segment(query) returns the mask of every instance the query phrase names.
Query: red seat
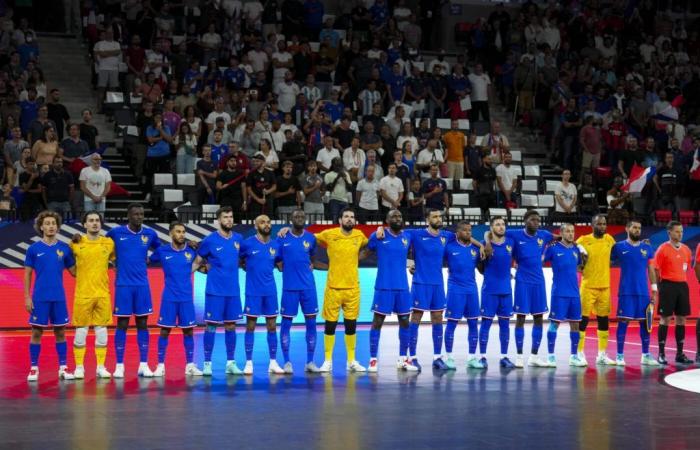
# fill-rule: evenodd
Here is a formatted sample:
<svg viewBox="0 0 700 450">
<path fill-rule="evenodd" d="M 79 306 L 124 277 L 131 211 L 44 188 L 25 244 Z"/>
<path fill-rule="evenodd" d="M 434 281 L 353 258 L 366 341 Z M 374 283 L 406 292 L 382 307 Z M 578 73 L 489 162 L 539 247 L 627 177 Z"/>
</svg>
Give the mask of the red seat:
<svg viewBox="0 0 700 450">
<path fill-rule="evenodd" d="M 664 224 L 670 222 L 672 219 L 672 211 L 670 210 L 656 210 L 654 214 L 655 218 L 655 222 L 658 224 Z"/>
<path fill-rule="evenodd" d="M 608 179 L 612 178 L 613 174 L 612 168 L 610 167 L 597 167 L 595 171 L 595 177 L 600 180 L 603 179 Z"/>
<path fill-rule="evenodd" d="M 695 211 L 689 210 L 681 210 L 679 214 L 679 220 L 684 226 L 693 224 L 695 221 L 696 216 Z"/>
</svg>

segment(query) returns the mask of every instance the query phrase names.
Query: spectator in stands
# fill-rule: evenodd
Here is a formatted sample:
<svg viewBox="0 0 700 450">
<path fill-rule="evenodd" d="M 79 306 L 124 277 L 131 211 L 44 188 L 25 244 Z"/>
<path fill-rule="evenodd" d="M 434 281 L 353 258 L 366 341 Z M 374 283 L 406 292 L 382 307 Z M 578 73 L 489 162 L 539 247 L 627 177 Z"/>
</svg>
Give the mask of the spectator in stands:
<svg viewBox="0 0 700 450">
<path fill-rule="evenodd" d="M 195 135 L 199 142 L 202 132 L 202 119 L 197 114 L 195 107 L 191 104 L 187 104 L 184 108 L 183 116 L 182 123 L 187 123 L 192 131 Z M 182 112 L 183 109 L 179 108 Z M 177 99 L 176 102 L 177 105 Z"/>
<path fill-rule="evenodd" d="M 17 207 L 15 199 L 12 196 L 12 185 L 9 183 L 4 183 L 2 186 L 2 194 L 0 197 L 0 220 L 15 220 Z"/>
<path fill-rule="evenodd" d="M 576 107 L 576 101 L 573 99 L 569 99 L 565 110 L 562 114 L 560 119 L 562 126 L 561 132 L 562 138 L 562 142 L 561 146 L 562 150 L 561 164 L 564 169 L 573 170 L 577 154 L 580 131 L 582 124 L 581 115 Z"/>
<path fill-rule="evenodd" d="M 148 177 L 147 186 L 152 183 L 153 174 L 158 173 L 171 173 L 171 157 L 170 146 L 173 141 L 173 132 L 163 122 L 161 113 L 156 112 L 153 117 L 154 121 L 153 125 L 149 126 L 146 131 L 146 135 L 148 146 L 146 157 L 146 173 Z"/>
<path fill-rule="evenodd" d="M 483 155 L 480 147 L 476 145 L 477 139 L 476 133 L 472 132 L 469 136 L 464 152 L 464 156 L 463 156 L 465 164 L 464 170 L 465 170 L 464 176 L 472 178 L 478 171 L 481 166 Z"/>
<path fill-rule="evenodd" d="M 98 130 L 92 123 L 93 116 L 92 111 L 88 109 L 84 109 L 81 114 L 83 119 L 80 125 L 80 139 L 84 140 L 87 143 L 90 150 L 95 152 L 99 147 Z M 149 104 L 152 112 L 153 103 L 144 103 L 144 116 L 149 115 L 146 111 L 146 105 Z M 139 121 L 137 119 L 137 126 L 139 125 Z"/>
<path fill-rule="evenodd" d="M 225 127 L 229 127 L 232 123 L 232 119 L 230 114 L 224 110 L 225 106 L 224 98 L 218 97 L 214 103 L 214 110 L 206 117 L 205 121 L 210 131 L 215 128 L 217 118 L 223 118 Z"/>
<path fill-rule="evenodd" d="M 388 165 L 388 174 L 382 178 L 379 183 L 379 191 L 381 199 L 381 211 L 382 215 L 392 209 L 400 209 L 404 197 L 406 180 L 397 176 L 398 172 L 398 164 L 400 164 L 400 151 L 397 150 L 396 153 L 399 163 L 393 162 Z"/>
<path fill-rule="evenodd" d="M 331 169 L 325 174 L 324 179 L 325 190 L 329 193 L 329 198 L 328 203 L 330 220 L 335 222 L 339 218 L 339 214 L 341 210 L 348 206 L 349 202 L 348 194 L 352 192 L 353 184 L 350 175 L 345 169 L 341 157 L 334 157 L 331 163 Z"/>
<path fill-rule="evenodd" d="M 286 129 L 284 133 L 286 140 L 282 146 L 282 150 L 279 157 L 282 162 L 289 161 L 293 162 L 293 173 L 296 177 L 303 172 L 306 167 L 308 157 L 306 153 L 306 148 L 303 135 L 299 130 Z"/>
<path fill-rule="evenodd" d="M 64 105 L 60 103 L 60 91 L 55 88 L 50 91 L 48 101 L 46 105 L 47 109 L 47 116 L 49 121 L 54 123 L 59 141 L 63 140 L 64 132 L 66 125 L 70 119 L 69 113 Z"/>
<path fill-rule="evenodd" d="M 48 106 L 44 104 L 39 107 L 37 112 L 37 116 L 31 123 L 27 135 L 27 139 L 32 146 L 37 140 L 41 139 L 44 133 L 44 129 L 48 126 L 50 126 L 56 129 L 56 125 L 53 121 L 49 119 L 48 114 Z"/>
<path fill-rule="evenodd" d="M 354 185 L 359 179 L 359 171 L 365 166 L 366 160 L 366 155 L 363 149 L 360 148 L 360 141 L 359 137 L 354 137 L 351 141 L 351 145 L 343 151 L 343 156 L 342 156 L 344 167 L 350 176 L 350 177 Z"/>
<path fill-rule="evenodd" d="M 40 180 L 41 175 L 33 158 L 29 157 L 25 160 L 25 170 L 20 174 L 18 179 L 20 191 L 23 195 L 20 207 L 20 214 L 23 221 L 29 220 L 33 217 L 44 207 L 43 200 L 41 195 L 42 191 Z"/>
<path fill-rule="evenodd" d="M 474 176 L 473 181 L 473 188 L 475 193 L 476 203 L 481 209 L 483 217 L 488 217 L 488 209 L 496 203 L 496 194 L 494 188 L 497 177 L 495 169 L 493 168 L 490 155 L 486 154 L 482 158 L 482 164 L 478 171 Z"/>
<path fill-rule="evenodd" d="M 249 217 L 254 218 L 261 214 L 273 214 L 273 198 L 272 194 L 276 191 L 276 183 L 274 174 L 271 170 L 267 170 L 265 166 L 265 157 L 261 154 L 257 154 L 252 157 L 253 169 L 249 174 L 246 181 L 248 200 L 248 209 Z"/>
<path fill-rule="evenodd" d="M 216 180 L 216 187 L 218 202 L 221 206 L 231 206 L 237 221 L 240 221 L 247 207 L 246 200 L 247 192 L 246 181 L 247 173 L 238 167 L 238 161 L 236 157 L 231 157 L 226 160 L 226 167 L 218 173 Z"/>
<path fill-rule="evenodd" d="M 218 174 L 217 165 L 213 162 L 211 156 L 212 153 L 210 145 L 204 145 L 202 148 L 202 158 L 196 164 L 196 171 L 198 182 L 198 200 L 200 204 L 215 204 L 216 200 L 215 196 L 216 182 Z"/>
<path fill-rule="evenodd" d="M 178 133 L 175 137 L 173 143 L 176 150 L 176 173 L 181 174 L 187 174 L 193 172 L 197 155 L 197 137 L 192 130 L 188 122 L 183 122 L 179 124 Z"/>
<path fill-rule="evenodd" d="M 39 103 L 37 100 L 37 90 L 33 87 L 27 87 L 27 99 L 19 102 L 20 109 L 21 111 L 19 120 L 23 135 L 25 136 L 29 133 L 31 124 L 38 117 Z M 31 141 L 28 135 L 28 141 Z"/>
<path fill-rule="evenodd" d="M 488 74 L 484 73 L 482 64 L 477 63 L 474 68 L 474 72 L 469 74 L 468 78 L 471 86 L 471 108 L 470 119 L 473 121 L 477 121 L 481 115 L 482 121 L 490 122 L 489 104 L 491 80 Z"/>
<path fill-rule="evenodd" d="M 421 181 L 424 181 L 431 177 L 431 166 L 434 164 L 438 164 L 438 166 L 444 162 L 444 156 L 442 150 L 437 149 L 437 141 L 434 139 L 429 139 L 427 143 L 427 147 L 418 153 L 415 163 L 416 172 L 420 174 Z"/>
<path fill-rule="evenodd" d="M 223 157 L 228 151 L 228 145 L 223 139 L 223 130 L 219 129 L 215 129 L 212 131 L 213 135 L 213 141 L 209 144 L 211 149 L 211 157 L 214 164 L 218 167 L 220 164 Z"/>
<path fill-rule="evenodd" d="M 502 153 L 510 150 L 510 143 L 508 139 L 501 131 L 501 124 L 497 121 L 493 121 L 490 126 L 490 131 L 482 140 L 481 145 L 488 148 L 492 163 L 498 163 L 502 161 Z"/>
<path fill-rule="evenodd" d="M 323 201 L 324 189 L 323 179 L 317 172 L 317 162 L 313 160 L 309 160 L 306 164 L 306 171 L 302 176 L 301 181 L 304 197 L 304 212 L 309 215 L 312 221 L 322 220 L 324 217 L 324 205 Z"/>
<path fill-rule="evenodd" d="M 80 126 L 76 123 L 71 123 L 68 128 L 68 136 L 64 139 L 62 141 L 60 145 L 62 150 L 61 154 L 62 154 L 64 165 L 68 168 L 74 167 L 75 163 L 77 166 L 76 160 L 83 156 L 89 155 L 90 151 L 87 142 L 80 138 Z"/>
<path fill-rule="evenodd" d="M 611 116 L 612 120 L 603 126 L 603 134 L 605 143 L 605 147 L 607 155 L 607 163 L 617 175 L 618 171 L 617 167 L 621 152 L 624 150 L 627 133 L 626 126 L 622 119 L 621 110 L 617 109 L 613 109 Z"/>
<path fill-rule="evenodd" d="M 365 177 L 367 167 L 373 166 L 375 169 L 375 179 L 380 180 L 384 175 L 384 171 L 382 167 L 377 160 L 377 152 L 374 150 L 368 150 L 366 153 L 366 161 L 364 165 L 360 169 L 358 175 L 361 179 Z"/>
<path fill-rule="evenodd" d="M 375 177 L 375 166 L 367 166 L 365 177 L 358 181 L 356 189 L 356 202 L 358 206 L 358 211 L 359 221 L 362 223 L 372 220 L 379 220 L 379 204 L 378 199 L 380 187 L 380 183 Z"/>
<path fill-rule="evenodd" d="M 218 168 L 223 170 L 226 166 L 228 159 L 233 158 L 237 160 L 236 169 L 243 171 L 246 175 L 250 172 L 251 168 L 251 163 L 249 157 L 240 150 L 240 146 L 235 142 L 228 143 L 228 150 L 219 162 Z"/>
<path fill-rule="evenodd" d="M 271 143 L 269 139 L 264 138 L 260 140 L 259 149 L 254 156 L 262 156 L 264 159 L 264 165 L 265 169 L 272 171 L 276 171 L 279 167 L 279 158 L 277 154 L 271 147 Z"/>
<path fill-rule="evenodd" d="M 122 51 L 119 42 L 115 41 L 112 29 L 108 28 L 103 32 L 102 39 L 95 44 L 93 52 L 97 62 L 96 68 L 98 79 L 97 85 L 98 89 L 98 99 L 97 108 L 102 114 L 102 110 L 105 92 L 109 88 L 119 88 L 119 65 L 121 61 Z"/>
<path fill-rule="evenodd" d="M 571 172 L 568 170 L 562 170 L 562 182 L 556 186 L 554 194 L 555 198 L 555 211 L 559 221 L 566 222 L 576 222 L 577 204 L 577 189 L 575 185 L 570 182 L 571 176 Z"/>
<path fill-rule="evenodd" d="M 125 60 L 128 70 L 126 78 L 126 83 L 127 89 L 131 89 L 136 79 L 144 81 L 145 77 L 146 63 L 146 53 L 144 49 L 141 45 L 141 37 L 137 34 L 131 37 L 131 44 L 125 52 Z"/>
<path fill-rule="evenodd" d="M 357 133 L 351 129 L 351 118 L 346 116 L 341 118 L 340 123 L 335 129 L 333 135 L 334 141 L 334 145 L 339 148 L 343 148 L 344 149 L 350 147 L 354 138 L 357 137 Z M 358 140 L 358 147 L 359 145 L 359 138 Z"/>
<path fill-rule="evenodd" d="M 431 70 L 432 76 L 427 79 L 428 93 L 428 113 L 430 118 L 434 119 L 443 117 L 447 108 L 447 99 L 448 87 L 447 82 L 442 72 L 442 65 L 434 65 L 432 71 Z"/>
<path fill-rule="evenodd" d="M 44 128 L 41 135 L 34 143 L 32 147 L 32 156 L 39 167 L 46 165 L 47 166 L 51 165 L 55 156 L 59 155 L 59 147 L 54 126 L 48 123 Z"/>
<path fill-rule="evenodd" d="M 23 151 L 27 148 L 27 156 L 31 156 L 31 150 L 27 141 L 22 139 L 21 129 L 17 124 L 11 128 L 11 139 L 6 140 L 3 146 L 3 156 L 5 163 L 7 174 L 7 179 L 10 184 L 14 186 L 18 176 L 15 166 L 20 162 Z"/>
<path fill-rule="evenodd" d="M 291 112 L 296 102 L 297 97 L 300 92 L 299 86 L 294 81 L 293 73 L 289 70 L 286 70 L 284 74 L 284 80 L 276 83 L 273 88 L 279 104 L 279 109 L 283 112 Z"/>
<path fill-rule="evenodd" d="M 447 161 L 447 178 L 458 180 L 464 177 L 465 161 L 465 147 L 467 147 L 468 142 L 466 137 L 463 132 L 459 130 L 459 121 L 455 119 L 451 119 L 451 129 L 444 135 L 443 139 L 445 143 L 447 152 L 446 163 Z"/>
<path fill-rule="evenodd" d="M 615 177 L 612 188 L 607 193 L 606 199 L 608 206 L 608 223 L 614 225 L 623 225 L 627 223 L 629 219 L 629 211 L 631 204 L 631 198 L 629 193 L 622 191 L 623 181 L 621 177 Z"/>
<path fill-rule="evenodd" d="M 93 211 L 104 212 L 106 208 L 106 198 L 111 189 L 112 178 L 110 173 L 106 168 L 101 167 L 102 159 L 101 155 L 97 153 L 93 153 L 90 158 L 90 165 L 82 169 L 79 176 L 80 188 L 84 195 L 84 211 Z"/>
<path fill-rule="evenodd" d="M 581 174 L 588 172 L 594 173 L 596 169 L 600 166 L 601 155 L 603 146 L 603 142 L 600 128 L 601 121 L 589 115 L 585 120 L 584 125 L 580 130 L 579 141 L 582 150 L 581 169 Z"/>
<path fill-rule="evenodd" d="M 320 170 L 320 174 L 323 175 L 330 171 L 332 162 L 336 158 L 340 158 L 340 154 L 337 148 L 333 147 L 333 138 L 330 136 L 325 136 L 323 140 L 323 146 L 317 153 L 316 160 L 318 164 Z"/>
<path fill-rule="evenodd" d="M 627 148 L 621 152 L 620 159 L 618 163 L 618 169 L 621 177 L 624 180 L 628 179 L 632 168 L 635 164 L 640 165 L 643 160 L 643 154 L 638 148 L 638 142 L 636 138 L 632 136 L 628 136 L 627 141 Z"/>
<path fill-rule="evenodd" d="M 512 165 L 512 156 L 510 152 L 505 152 L 503 155 L 503 162 L 496 167 L 496 179 L 498 188 L 497 195 L 499 206 L 504 206 L 507 208 L 512 208 L 517 206 L 518 198 L 519 181 L 520 169 Z"/>
<path fill-rule="evenodd" d="M 43 200 L 49 210 L 56 212 L 63 217 L 71 211 L 71 202 L 74 191 L 74 180 L 71 174 L 65 171 L 63 167 L 63 161 L 60 156 L 56 156 L 53 161 L 52 168 L 41 178 L 42 192 Z"/>
<path fill-rule="evenodd" d="M 673 218 L 677 220 L 680 209 L 680 181 L 683 173 L 678 171 L 674 164 L 674 154 L 668 151 L 665 155 L 664 163 L 660 166 L 653 178 L 653 183 L 658 199 L 658 209 L 670 209 L 672 213 Z"/>
<path fill-rule="evenodd" d="M 577 196 L 579 200 L 579 204 L 578 207 L 579 213 L 590 217 L 600 212 L 597 199 L 598 196 L 597 191 L 593 183 L 593 178 L 592 174 L 584 174 L 582 183 L 577 190 Z"/>
</svg>

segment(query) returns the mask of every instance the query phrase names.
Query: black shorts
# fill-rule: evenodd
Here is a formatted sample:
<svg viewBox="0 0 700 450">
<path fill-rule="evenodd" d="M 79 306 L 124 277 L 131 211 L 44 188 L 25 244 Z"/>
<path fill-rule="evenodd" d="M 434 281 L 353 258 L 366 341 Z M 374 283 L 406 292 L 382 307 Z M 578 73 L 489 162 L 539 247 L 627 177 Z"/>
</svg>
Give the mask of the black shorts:
<svg viewBox="0 0 700 450">
<path fill-rule="evenodd" d="M 662 317 L 677 316 L 686 316 L 690 315 L 689 289 L 687 282 L 680 282 L 666 281 L 662 280 L 659 284 L 659 313 Z"/>
</svg>

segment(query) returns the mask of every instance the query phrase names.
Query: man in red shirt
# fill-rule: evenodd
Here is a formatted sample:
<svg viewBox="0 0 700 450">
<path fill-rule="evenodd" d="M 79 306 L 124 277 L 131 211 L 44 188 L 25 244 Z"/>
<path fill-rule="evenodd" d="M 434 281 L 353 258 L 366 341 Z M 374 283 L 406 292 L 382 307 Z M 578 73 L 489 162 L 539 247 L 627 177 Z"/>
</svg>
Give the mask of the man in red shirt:
<svg viewBox="0 0 700 450">
<path fill-rule="evenodd" d="M 592 116 L 588 116 L 585 120 L 585 124 L 580 131 L 580 142 L 582 150 L 582 156 L 581 179 L 584 173 L 590 173 L 598 167 L 599 168 L 602 149 L 602 138 L 600 128 L 600 122 Z"/>
<path fill-rule="evenodd" d="M 620 155 L 620 152 L 625 149 L 625 145 L 627 133 L 626 125 L 622 122 L 620 111 L 615 109 L 612 114 L 612 121 L 603 127 L 603 134 L 608 160 L 608 164 L 617 174 L 618 170 L 617 168 Z"/>
</svg>

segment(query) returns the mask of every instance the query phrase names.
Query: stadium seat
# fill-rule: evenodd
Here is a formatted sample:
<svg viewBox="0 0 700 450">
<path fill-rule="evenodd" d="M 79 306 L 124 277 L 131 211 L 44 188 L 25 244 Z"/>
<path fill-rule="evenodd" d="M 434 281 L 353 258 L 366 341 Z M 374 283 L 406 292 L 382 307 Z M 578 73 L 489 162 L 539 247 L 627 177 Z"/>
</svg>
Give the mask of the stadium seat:
<svg viewBox="0 0 700 450">
<path fill-rule="evenodd" d="M 522 162 L 522 151 L 512 150 L 510 152 L 512 157 L 512 161 L 516 163 L 518 163 Z"/>
<path fill-rule="evenodd" d="M 481 209 L 479 208 L 462 208 L 462 213 L 465 220 L 468 220 L 473 222 L 476 221 L 480 221 L 481 219 Z"/>
<path fill-rule="evenodd" d="M 524 166 L 524 177 L 527 178 L 539 178 L 540 176 L 540 167 L 535 165 L 528 165 Z"/>
<path fill-rule="evenodd" d="M 535 208 L 534 211 L 535 211 L 542 217 L 548 217 L 549 215 L 550 209 L 548 208 Z"/>
<path fill-rule="evenodd" d="M 469 206 L 469 194 L 465 193 L 455 193 L 457 194 L 452 194 L 452 205 L 455 206 Z"/>
<path fill-rule="evenodd" d="M 690 225 L 695 223 L 696 217 L 695 212 L 691 210 L 681 210 L 679 213 L 679 221 L 685 226 Z"/>
<path fill-rule="evenodd" d="M 453 179 L 449 178 L 442 178 L 442 180 L 446 182 L 448 192 L 453 190 Z"/>
<path fill-rule="evenodd" d="M 448 216 L 455 218 L 462 218 L 463 216 L 463 208 L 459 207 L 450 207 L 448 210 Z"/>
<path fill-rule="evenodd" d="M 473 179 L 469 178 L 463 178 L 458 180 L 458 182 L 459 190 L 464 191 L 472 191 L 473 189 Z"/>
<path fill-rule="evenodd" d="M 173 175 L 170 173 L 155 173 L 154 177 L 153 186 L 174 186 Z"/>
<path fill-rule="evenodd" d="M 545 183 L 545 192 L 548 193 L 554 193 L 557 188 L 561 185 L 561 182 L 557 180 L 546 180 Z"/>
<path fill-rule="evenodd" d="M 514 208 L 509 211 L 510 215 L 510 221 L 521 222 L 523 221 L 523 218 L 525 214 L 528 210 L 527 208 Z"/>
<path fill-rule="evenodd" d="M 521 206 L 530 208 L 539 206 L 538 205 L 538 197 L 537 195 L 527 194 L 521 194 Z"/>
<path fill-rule="evenodd" d="M 655 225 L 664 225 L 672 220 L 672 211 L 670 210 L 656 210 L 654 213 L 654 219 Z"/>
<path fill-rule="evenodd" d="M 163 193 L 165 189 L 170 189 L 175 187 L 173 175 L 170 173 L 155 173 L 154 176 L 153 185 L 151 195 L 151 200 L 155 208 L 157 208 L 161 206 L 164 200 Z"/>
<path fill-rule="evenodd" d="M 526 192 L 537 193 L 538 191 L 538 180 L 532 179 L 526 179 L 521 181 L 521 190 L 522 192 Z"/>
<path fill-rule="evenodd" d="M 498 216 L 507 217 L 507 209 L 503 208 L 489 208 L 489 216 L 491 217 Z"/>
<path fill-rule="evenodd" d="M 551 208 L 555 206 L 554 196 L 550 194 L 544 194 L 542 195 L 538 195 L 538 206 L 542 208 Z"/>
<path fill-rule="evenodd" d="M 195 186 L 195 174 L 193 173 L 191 174 L 177 174 L 177 186 L 180 187 L 186 187 Z"/>
<path fill-rule="evenodd" d="M 180 189 L 164 189 L 163 193 L 163 197 L 164 203 L 182 203 L 184 198 L 183 191 Z"/>
<path fill-rule="evenodd" d="M 206 205 L 202 205 L 202 218 L 206 220 L 211 220 L 216 219 L 216 213 L 220 207 L 221 206 L 217 205 L 205 204 Z"/>
</svg>

